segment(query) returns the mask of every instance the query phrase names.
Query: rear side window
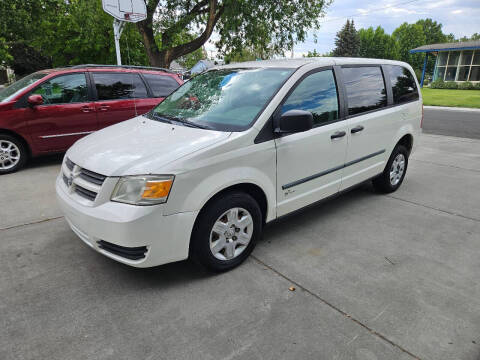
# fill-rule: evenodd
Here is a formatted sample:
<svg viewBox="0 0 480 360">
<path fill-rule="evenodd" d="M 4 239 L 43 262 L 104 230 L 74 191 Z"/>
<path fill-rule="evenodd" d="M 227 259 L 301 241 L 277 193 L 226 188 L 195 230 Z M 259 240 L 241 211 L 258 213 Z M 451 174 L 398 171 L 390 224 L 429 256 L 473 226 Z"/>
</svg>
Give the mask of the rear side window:
<svg viewBox="0 0 480 360">
<path fill-rule="evenodd" d="M 388 70 L 392 88 L 393 94 L 393 100 L 395 104 L 399 104 L 411 101 L 418 100 L 419 96 L 418 91 L 415 80 L 411 72 L 407 69 L 402 66 L 396 65 L 388 65 Z"/>
<path fill-rule="evenodd" d="M 348 115 L 354 115 L 378 109 L 387 106 L 387 96 L 381 68 L 377 66 L 370 67 L 362 67 L 342 68 L 347 95 L 348 103 Z"/>
<path fill-rule="evenodd" d="M 305 78 L 301 82 L 293 91 L 283 105 L 281 110 L 282 114 L 290 110 L 302 110 L 312 112 L 314 126 L 318 126 L 338 120 L 338 101 L 336 85 L 332 70 L 325 70 L 310 75 Z"/>
<path fill-rule="evenodd" d="M 98 100 L 113 100 L 120 99 L 143 98 L 148 97 L 145 85 L 139 75 L 135 73 L 100 73 L 92 72 L 97 92 Z"/>
<path fill-rule="evenodd" d="M 154 97 L 165 97 L 171 94 L 175 90 L 180 86 L 173 78 L 169 76 L 150 74 L 143 74 L 144 77 L 149 85 Z"/>
</svg>

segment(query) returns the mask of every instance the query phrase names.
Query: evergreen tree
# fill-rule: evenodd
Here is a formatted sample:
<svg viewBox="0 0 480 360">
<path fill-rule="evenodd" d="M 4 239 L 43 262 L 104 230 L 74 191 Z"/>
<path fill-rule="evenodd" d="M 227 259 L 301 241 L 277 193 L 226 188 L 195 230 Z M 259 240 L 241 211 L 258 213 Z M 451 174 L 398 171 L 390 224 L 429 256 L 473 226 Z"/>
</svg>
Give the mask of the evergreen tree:
<svg viewBox="0 0 480 360">
<path fill-rule="evenodd" d="M 335 42 L 336 47 L 333 52 L 333 56 L 342 57 L 356 57 L 359 55 L 360 43 L 360 39 L 358 34 L 355 28 L 353 20 L 347 20 L 346 24 L 342 28 L 336 35 Z"/>
</svg>

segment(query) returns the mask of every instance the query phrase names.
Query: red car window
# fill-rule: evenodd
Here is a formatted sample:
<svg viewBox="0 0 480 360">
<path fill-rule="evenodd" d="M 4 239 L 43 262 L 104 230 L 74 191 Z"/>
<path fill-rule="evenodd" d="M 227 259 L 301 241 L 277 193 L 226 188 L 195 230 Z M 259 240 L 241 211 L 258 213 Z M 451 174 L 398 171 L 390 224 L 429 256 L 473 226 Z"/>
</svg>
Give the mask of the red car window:
<svg viewBox="0 0 480 360">
<path fill-rule="evenodd" d="M 143 74 L 151 89 L 154 97 L 166 97 L 180 86 L 176 80 L 170 76 L 151 74 Z"/>
</svg>

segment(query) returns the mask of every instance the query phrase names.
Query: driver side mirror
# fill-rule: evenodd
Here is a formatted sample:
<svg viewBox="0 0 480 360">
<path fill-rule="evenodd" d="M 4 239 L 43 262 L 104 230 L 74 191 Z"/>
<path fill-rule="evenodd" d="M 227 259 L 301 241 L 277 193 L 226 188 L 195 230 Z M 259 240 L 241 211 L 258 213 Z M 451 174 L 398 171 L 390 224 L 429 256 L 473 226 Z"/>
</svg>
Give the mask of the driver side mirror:
<svg viewBox="0 0 480 360">
<path fill-rule="evenodd" d="M 44 103 L 43 99 L 41 95 L 35 94 L 37 95 L 30 95 L 27 100 L 29 105 L 32 107 L 39 105 L 41 105 Z"/>
<path fill-rule="evenodd" d="M 294 133 L 307 131 L 313 128 L 313 116 L 311 112 L 302 110 L 297 110 L 293 109 L 295 110 L 290 110 L 284 113 L 280 118 L 275 121 L 275 125 L 274 132 L 282 134 L 283 133 Z"/>
</svg>

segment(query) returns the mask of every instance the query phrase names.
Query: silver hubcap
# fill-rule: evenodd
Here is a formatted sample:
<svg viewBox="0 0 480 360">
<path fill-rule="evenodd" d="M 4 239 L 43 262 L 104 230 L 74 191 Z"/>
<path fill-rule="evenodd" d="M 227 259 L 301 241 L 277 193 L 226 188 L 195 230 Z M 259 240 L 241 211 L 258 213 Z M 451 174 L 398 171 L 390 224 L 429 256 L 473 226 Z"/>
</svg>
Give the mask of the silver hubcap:
<svg viewBox="0 0 480 360">
<path fill-rule="evenodd" d="M 18 147 L 14 143 L 7 140 L 0 140 L 0 169 L 7 170 L 12 168 L 17 165 L 20 160 L 20 151 Z"/>
<path fill-rule="evenodd" d="M 405 169 L 405 158 L 403 154 L 398 154 L 393 161 L 390 170 L 390 182 L 392 186 L 396 186 L 400 181 L 404 173 Z"/>
<path fill-rule="evenodd" d="M 242 208 L 232 208 L 221 215 L 214 224 L 214 225 L 210 234 L 210 248 L 213 255 L 220 260 L 230 260 L 240 255 L 247 247 L 251 240 L 253 232 L 253 219 L 250 213 L 246 210 Z"/>
</svg>

